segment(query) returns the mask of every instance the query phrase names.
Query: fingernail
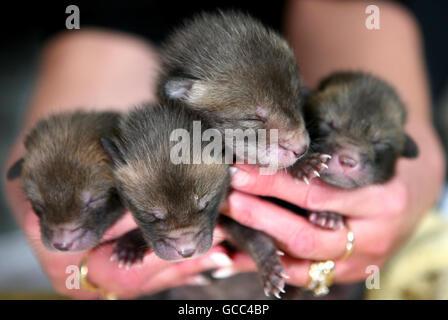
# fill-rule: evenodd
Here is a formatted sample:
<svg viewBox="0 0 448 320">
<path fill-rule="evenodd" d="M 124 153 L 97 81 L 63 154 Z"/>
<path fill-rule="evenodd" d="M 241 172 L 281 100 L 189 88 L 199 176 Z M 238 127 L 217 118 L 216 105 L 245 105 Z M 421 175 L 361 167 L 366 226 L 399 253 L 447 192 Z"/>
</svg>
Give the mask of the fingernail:
<svg viewBox="0 0 448 320">
<path fill-rule="evenodd" d="M 250 175 L 246 172 L 242 170 L 235 168 L 236 170 L 232 175 L 232 182 L 231 184 L 236 187 L 242 187 L 248 184 L 250 180 Z"/>
<path fill-rule="evenodd" d="M 219 252 L 218 252 L 210 255 L 210 258 L 216 266 L 221 267 L 228 267 L 232 265 L 233 264 L 232 261 L 227 254 Z"/>
<path fill-rule="evenodd" d="M 236 270 L 231 267 L 226 267 L 228 268 L 222 268 L 217 270 L 213 272 L 211 276 L 216 279 L 224 279 L 236 274 Z"/>
<path fill-rule="evenodd" d="M 186 280 L 185 283 L 189 285 L 204 286 L 211 284 L 211 280 L 208 278 L 202 275 L 198 275 L 191 277 Z"/>
</svg>

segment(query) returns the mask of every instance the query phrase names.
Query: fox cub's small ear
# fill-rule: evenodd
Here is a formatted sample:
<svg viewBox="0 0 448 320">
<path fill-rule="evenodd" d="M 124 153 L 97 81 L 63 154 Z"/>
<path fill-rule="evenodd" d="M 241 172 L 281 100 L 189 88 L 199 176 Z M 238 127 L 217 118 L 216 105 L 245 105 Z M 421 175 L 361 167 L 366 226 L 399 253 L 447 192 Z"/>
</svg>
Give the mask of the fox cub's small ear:
<svg viewBox="0 0 448 320">
<path fill-rule="evenodd" d="M 312 90 L 307 87 L 303 86 L 300 89 L 301 92 L 305 99 L 306 99 L 311 96 L 312 92 Z"/>
<path fill-rule="evenodd" d="M 21 158 L 15 162 L 9 169 L 7 173 L 7 178 L 8 180 L 12 180 L 20 177 L 22 171 L 22 167 L 25 159 Z"/>
<path fill-rule="evenodd" d="M 120 163 L 124 165 L 125 161 L 122 153 L 117 146 L 112 140 L 108 138 L 103 137 L 99 139 L 105 151 L 116 165 Z"/>
<path fill-rule="evenodd" d="M 403 150 L 402 155 L 403 156 L 407 158 L 415 158 L 417 157 L 419 152 L 418 149 L 417 145 L 413 139 L 408 135 L 406 133 L 405 140 L 405 145 Z"/>
</svg>

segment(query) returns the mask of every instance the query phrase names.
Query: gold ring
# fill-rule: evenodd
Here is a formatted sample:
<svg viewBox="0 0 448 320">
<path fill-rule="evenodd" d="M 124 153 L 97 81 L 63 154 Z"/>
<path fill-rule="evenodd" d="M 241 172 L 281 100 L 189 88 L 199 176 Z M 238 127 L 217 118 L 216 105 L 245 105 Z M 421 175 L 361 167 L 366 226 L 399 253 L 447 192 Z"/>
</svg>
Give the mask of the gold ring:
<svg viewBox="0 0 448 320">
<path fill-rule="evenodd" d="M 113 294 L 106 291 L 106 290 L 99 287 L 88 280 L 88 269 L 87 264 L 89 256 L 88 252 L 82 259 L 79 265 L 80 275 L 80 282 L 81 288 L 87 291 L 100 293 L 105 300 L 117 300 L 117 297 Z"/>
<path fill-rule="evenodd" d="M 333 272 L 335 265 L 334 261 L 330 260 L 320 262 L 315 262 L 311 264 L 308 274 L 310 278 L 309 282 L 306 289 L 313 291 L 315 296 L 323 296 L 329 293 L 329 288 L 333 282 Z"/>
<path fill-rule="evenodd" d="M 347 260 L 352 253 L 354 248 L 354 244 L 355 238 L 354 234 L 347 226 L 347 236 L 346 251 L 341 261 L 343 261 Z"/>
</svg>

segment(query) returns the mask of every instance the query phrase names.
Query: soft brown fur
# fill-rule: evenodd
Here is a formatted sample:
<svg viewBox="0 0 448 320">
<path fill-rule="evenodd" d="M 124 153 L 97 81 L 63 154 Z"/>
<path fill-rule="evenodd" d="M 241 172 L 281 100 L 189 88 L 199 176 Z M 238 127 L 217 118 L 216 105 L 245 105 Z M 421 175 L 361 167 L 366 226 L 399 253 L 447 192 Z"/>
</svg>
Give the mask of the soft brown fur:
<svg viewBox="0 0 448 320">
<path fill-rule="evenodd" d="M 47 119 L 40 121 L 25 139 L 26 153 L 21 167 L 20 176 L 22 178 L 23 188 L 35 211 L 40 217 L 42 237 L 46 246 L 51 246 L 52 228 L 67 224 L 82 225 L 91 232 L 92 243 L 97 243 L 105 231 L 121 214 L 119 202 L 115 191 L 109 158 L 100 144 L 100 136 L 109 135 L 115 130 L 118 123 L 118 114 L 112 113 L 77 112 L 51 116 Z M 104 197 L 93 205 L 89 205 L 89 200 L 96 200 Z"/>
<path fill-rule="evenodd" d="M 181 101 L 210 119 L 211 125 L 219 130 L 230 129 L 278 129 L 279 144 L 286 149 L 296 153 L 296 157 L 300 157 L 307 149 L 309 141 L 302 114 L 302 107 L 304 100 L 301 75 L 293 52 L 286 41 L 278 34 L 262 25 L 259 21 L 245 14 L 230 11 L 213 14 L 203 13 L 187 21 L 169 37 L 162 50 L 162 69 L 159 81 L 159 96 L 162 101 L 173 100 Z M 280 167 L 291 165 L 297 159 L 292 156 L 289 160 L 281 161 Z M 226 141 L 228 146 L 232 147 L 233 141 Z"/>
<path fill-rule="evenodd" d="M 184 241 L 183 233 L 195 234 L 196 254 L 203 254 L 211 247 L 212 236 L 219 208 L 227 192 L 229 181 L 229 169 L 219 156 L 210 164 L 193 164 L 193 141 L 189 140 L 190 163 L 173 163 L 169 157 L 172 149 L 179 141 L 171 141 L 170 136 L 175 129 L 183 129 L 193 137 L 193 121 L 202 121 L 202 131 L 209 128 L 208 123 L 194 112 L 180 105 L 168 103 L 163 105 L 148 105 L 137 108 L 124 117 L 121 122 L 119 135 L 110 139 L 103 139 L 103 144 L 114 161 L 114 177 L 121 197 L 133 215 L 147 244 L 162 258 L 168 260 L 180 259 L 169 240 Z M 207 143 L 199 141 L 201 152 Z"/>
<path fill-rule="evenodd" d="M 340 188 L 354 188 L 374 183 L 384 183 L 393 177 L 397 160 L 401 157 L 413 158 L 418 155 L 418 148 L 410 136 L 406 134 L 404 127 L 406 116 L 405 106 L 395 91 L 387 82 L 370 74 L 359 72 L 337 72 L 324 79 L 317 90 L 310 96 L 305 106 L 305 114 L 312 141 L 311 148 L 314 152 L 329 154 L 334 157 L 328 163 L 329 169 L 321 173 L 321 179 L 328 183 Z M 356 172 L 332 171 L 338 166 L 333 166 L 340 154 L 347 154 L 357 159 Z M 296 166 L 301 166 L 300 160 Z"/>
</svg>

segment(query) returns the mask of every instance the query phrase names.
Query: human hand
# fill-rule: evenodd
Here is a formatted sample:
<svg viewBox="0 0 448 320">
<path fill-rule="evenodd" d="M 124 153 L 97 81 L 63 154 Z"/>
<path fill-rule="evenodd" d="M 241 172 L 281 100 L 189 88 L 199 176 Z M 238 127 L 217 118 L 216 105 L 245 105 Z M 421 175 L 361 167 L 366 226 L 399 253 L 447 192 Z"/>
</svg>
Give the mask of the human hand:
<svg viewBox="0 0 448 320">
<path fill-rule="evenodd" d="M 65 32 L 49 41 L 42 51 L 36 83 L 22 125 L 20 134 L 12 148 L 3 171 L 3 183 L 5 195 L 13 214 L 36 255 L 44 271 L 58 293 L 75 298 L 98 298 L 98 294 L 79 289 L 69 290 L 66 286 L 66 280 L 71 274 L 66 273 L 67 266 L 77 266 L 86 253 L 70 254 L 58 254 L 47 251 L 41 243 L 38 220 L 22 191 L 20 179 L 12 181 L 5 181 L 6 171 L 14 162 L 25 154 L 23 143 L 25 135 L 37 122 L 49 114 L 77 110 L 105 110 L 126 111 L 130 107 L 143 101 L 151 102 L 155 101 L 155 77 L 158 67 L 156 51 L 144 41 L 130 35 L 87 28 L 78 32 Z M 223 247 L 215 247 L 206 255 L 196 260 L 174 263 L 161 260 L 151 253 L 146 256 L 140 269 L 137 265 L 129 270 L 117 268 L 117 262 L 109 262 L 113 245 L 105 245 L 91 252 L 87 264 L 89 271 L 88 278 L 91 282 L 121 298 L 130 298 L 142 294 L 150 294 L 163 289 L 185 283 L 200 284 L 203 280 L 198 273 L 204 270 L 227 265 L 232 262 L 225 256 Z M 104 240 L 118 236 L 136 227 L 130 215 L 124 217 L 105 233 Z M 220 239 L 219 233 L 214 239 Z"/>
<path fill-rule="evenodd" d="M 280 172 L 275 175 L 259 175 L 256 167 L 244 165 L 238 167 L 232 178 L 232 187 L 235 189 L 228 198 L 228 204 L 225 214 L 245 225 L 265 232 L 275 239 L 280 250 L 287 254 L 281 258 L 289 278 L 288 283 L 298 286 L 305 286 L 308 281 L 308 271 L 312 260 L 316 261 L 332 259 L 336 262 L 334 273 L 335 282 L 343 283 L 359 281 L 367 277 L 366 267 L 370 265 L 381 267 L 394 251 L 413 230 L 422 213 L 413 201 L 408 201 L 412 189 L 411 180 L 402 179 L 403 169 L 395 178 L 383 185 L 374 185 L 354 190 L 344 190 L 331 187 L 315 178 L 309 186 L 296 180 L 285 172 Z M 347 242 L 347 230 L 324 230 L 310 223 L 307 219 L 268 201 L 259 198 L 254 195 L 274 197 L 310 210 L 336 212 L 345 216 L 346 225 L 355 233 L 355 242 L 353 254 L 345 261 L 338 261 L 344 256 Z M 234 271 L 245 271 L 254 270 L 255 266 L 248 256 L 241 253 L 234 257 Z"/>
</svg>

